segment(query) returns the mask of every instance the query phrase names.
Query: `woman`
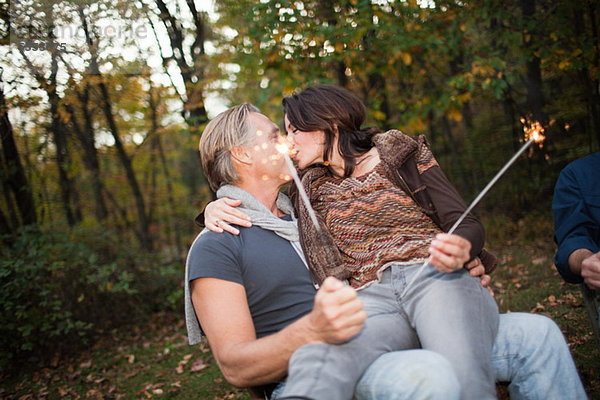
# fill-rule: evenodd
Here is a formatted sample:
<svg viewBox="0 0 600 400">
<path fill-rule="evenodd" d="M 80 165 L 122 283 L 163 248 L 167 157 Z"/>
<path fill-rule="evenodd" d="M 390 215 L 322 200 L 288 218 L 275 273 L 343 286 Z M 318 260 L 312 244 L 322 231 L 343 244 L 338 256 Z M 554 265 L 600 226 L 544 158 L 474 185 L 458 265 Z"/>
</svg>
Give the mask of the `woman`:
<svg viewBox="0 0 600 400">
<path fill-rule="evenodd" d="M 330 275 L 347 280 L 357 290 L 369 317 L 361 333 L 344 345 L 310 344 L 298 349 L 290 361 L 288 382 L 281 398 L 348 399 L 352 397 L 354 386 L 366 367 L 383 352 L 419 347 L 435 351 L 446 357 L 454 367 L 463 391 L 463 398 L 483 399 L 496 397 L 490 357 L 498 322 L 497 307 L 490 295 L 463 267 L 466 262 L 480 254 L 486 264 L 492 259 L 482 251 L 484 235 L 482 224 L 469 215 L 452 236 L 444 234 L 467 207 L 441 172 L 423 137 L 414 139 L 396 131 L 381 133 L 375 128 L 361 129 L 366 117 L 365 107 L 357 97 L 344 89 L 332 86 L 316 86 L 283 99 L 285 129 L 295 152 L 295 160 L 303 173 L 302 182 L 322 223 L 321 233 L 310 223 L 305 206 L 296 200 L 302 245 L 311 271 L 317 283 Z M 415 273 L 430 255 L 431 263 L 406 291 L 407 283 L 415 279 Z"/>
</svg>

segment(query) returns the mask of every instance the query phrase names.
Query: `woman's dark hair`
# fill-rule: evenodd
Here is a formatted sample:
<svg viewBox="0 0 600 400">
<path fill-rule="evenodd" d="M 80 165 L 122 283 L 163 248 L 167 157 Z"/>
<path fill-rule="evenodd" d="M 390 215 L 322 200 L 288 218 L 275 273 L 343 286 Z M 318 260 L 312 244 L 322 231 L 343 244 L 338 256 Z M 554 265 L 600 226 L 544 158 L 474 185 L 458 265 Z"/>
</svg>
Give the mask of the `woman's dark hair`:
<svg viewBox="0 0 600 400">
<path fill-rule="evenodd" d="M 356 165 L 356 159 L 370 150 L 373 146 L 372 139 L 375 134 L 381 132 L 377 127 L 373 127 L 361 129 L 361 125 L 366 121 L 366 108 L 358 97 L 346 89 L 330 85 L 311 86 L 282 100 L 284 112 L 292 126 L 302 131 L 325 131 L 325 146 L 323 158 L 326 162 L 331 158 L 335 136 L 335 129 L 337 125 L 338 137 L 338 150 L 345 162 L 344 178 L 351 175 Z"/>
</svg>

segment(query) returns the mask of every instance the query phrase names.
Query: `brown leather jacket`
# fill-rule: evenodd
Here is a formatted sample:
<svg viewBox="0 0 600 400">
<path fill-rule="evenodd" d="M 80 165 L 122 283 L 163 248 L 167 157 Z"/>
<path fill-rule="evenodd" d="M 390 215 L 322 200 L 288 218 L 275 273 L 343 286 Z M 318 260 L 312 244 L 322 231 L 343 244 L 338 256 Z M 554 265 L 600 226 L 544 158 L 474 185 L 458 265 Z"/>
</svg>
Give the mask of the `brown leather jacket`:
<svg viewBox="0 0 600 400">
<path fill-rule="evenodd" d="M 415 157 L 422 145 L 428 145 L 424 136 L 410 137 L 395 129 L 374 136 L 374 143 L 378 150 L 383 167 L 389 180 L 410 195 L 418 206 L 444 231 L 447 231 L 468 207 L 437 165 L 420 174 L 417 168 Z M 296 209 L 299 221 L 300 240 L 314 280 L 319 284 L 328 276 L 334 276 L 340 279 L 347 279 L 349 275 L 333 239 L 324 222 L 319 218 L 320 230 L 314 226 L 303 203 L 299 199 L 295 187 L 291 184 L 289 192 Z M 471 257 L 479 257 L 484 265 L 487 273 L 492 272 L 497 265 L 497 258 L 483 248 L 485 238 L 484 227 L 477 218 L 470 213 L 454 232 L 471 241 Z M 302 183 L 310 199 L 312 183 L 329 172 L 325 167 L 312 167 L 302 172 Z"/>
</svg>

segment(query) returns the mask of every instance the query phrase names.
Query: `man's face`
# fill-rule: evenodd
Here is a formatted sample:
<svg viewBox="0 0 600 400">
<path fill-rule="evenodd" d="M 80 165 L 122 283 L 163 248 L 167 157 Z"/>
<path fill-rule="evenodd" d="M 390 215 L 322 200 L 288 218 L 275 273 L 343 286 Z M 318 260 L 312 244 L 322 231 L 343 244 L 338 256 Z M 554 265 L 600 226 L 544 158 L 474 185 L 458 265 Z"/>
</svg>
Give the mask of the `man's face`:
<svg viewBox="0 0 600 400">
<path fill-rule="evenodd" d="M 247 118 L 250 126 L 255 128 L 255 135 L 253 143 L 248 146 L 253 163 L 255 173 L 263 180 L 275 180 L 283 183 L 287 182 L 291 179 L 289 170 L 286 164 L 283 156 L 276 146 L 284 140 L 277 125 L 264 115 L 259 113 L 250 113 Z"/>
</svg>

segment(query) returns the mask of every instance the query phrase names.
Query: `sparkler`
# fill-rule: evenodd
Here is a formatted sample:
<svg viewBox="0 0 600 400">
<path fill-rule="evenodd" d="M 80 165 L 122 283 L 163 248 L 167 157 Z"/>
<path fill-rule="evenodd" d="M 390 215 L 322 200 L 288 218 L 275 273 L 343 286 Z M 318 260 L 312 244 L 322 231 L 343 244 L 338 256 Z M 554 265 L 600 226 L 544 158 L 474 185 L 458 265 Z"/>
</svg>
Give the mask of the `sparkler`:
<svg viewBox="0 0 600 400">
<path fill-rule="evenodd" d="M 296 185 L 301 198 L 304 203 L 306 208 L 313 223 L 320 235 L 322 232 L 314 210 L 311 205 L 307 194 L 303 187 L 300 179 L 291 159 L 289 155 L 290 150 L 286 143 L 281 140 L 276 146 L 276 148 L 283 156 L 287 166 Z"/>
<path fill-rule="evenodd" d="M 479 202 L 487 193 L 491 188 L 508 169 L 534 142 L 541 144 L 545 138 L 543 135 L 544 129 L 539 122 L 536 121 L 531 124 L 531 126 L 527 126 L 526 120 L 522 117 L 521 122 L 524 126 L 525 138 L 526 142 L 498 172 L 486 186 L 472 202 L 450 229 L 447 233 L 452 234 L 468 214 Z M 401 295 L 402 298 L 424 269 L 432 260 L 432 256 L 430 256 L 416 272 L 411 280 L 404 289 Z"/>
<path fill-rule="evenodd" d="M 318 221 L 307 194 L 302 184 L 295 167 L 290 157 L 290 148 L 284 141 L 280 141 L 276 146 L 276 149 L 282 154 L 300 195 L 301 200 L 302 200 L 317 231 L 319 238 L 324 246 L 327 247 L 327 241 Z M 325 251 L 327 260 L 332 266 L 335 261 L 332 255 L 329 251 Z M 320 286 L 315 282 L 312 282 L 317 290 Z"/>
</svg>

